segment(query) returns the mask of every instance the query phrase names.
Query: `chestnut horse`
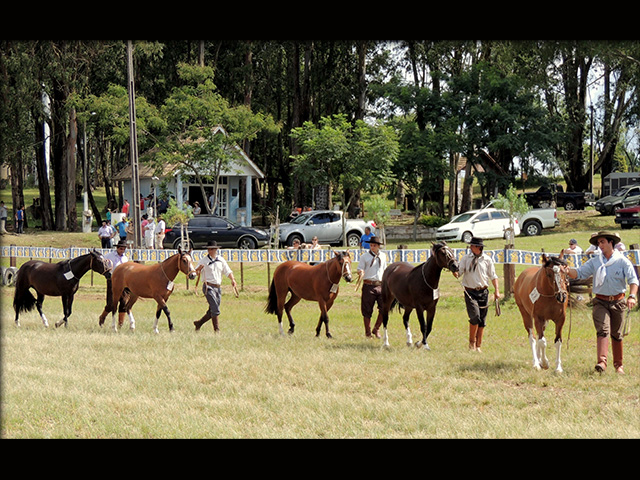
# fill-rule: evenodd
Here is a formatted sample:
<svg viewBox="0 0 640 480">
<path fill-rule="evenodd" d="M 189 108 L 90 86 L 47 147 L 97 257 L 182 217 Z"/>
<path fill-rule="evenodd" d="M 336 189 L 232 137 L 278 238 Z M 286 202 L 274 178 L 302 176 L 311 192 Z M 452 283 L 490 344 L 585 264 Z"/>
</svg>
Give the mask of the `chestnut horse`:
<svg viewBox="0 0 640 480">
<path fill-rule="evenodd" d="M 175 331 L 166 302 L 174 289 L 173 281 L 180 270 L 190 279 L 196 279 L 196 273 L 192 261 L 191 252 L 184 252 L 179 248 L 177 253 L 171 256 L 162 262 L 150 265 L 145 265 L 133 262 L 128 262 L 121 264 L 113 270 L 112 279 L 112 307 L 113 330 L 117 331 L 115 312 L 119 306 L 116 299 L 120 299 L 126 289 L 129 297 L 125 305 L 125 309 L 130 321 L 130 329 L 135 331 L 135 320 L 132 314 L 131 309 L 139 297 L 146 298 L 153 298 L 157 303 L 157 307 L 154 325 L 154 332 L 158 334 L 158 321 L 162 311 L 166 314 L 170 331 Z"/>
<path fill-rule="evenodd" d="M 67 327 L 69 318 L 72 312 L 72 307 L 74 296 L 78 289 L 80 280 L 84 274 L 91 270 L 103 275 L 108 278 L 111 273 L 109 264 L 100 253 L 93 249 L 88 253 L 69 260 L 65 260 L 54 264 L 35 260 L 31 260 L 22 265 L 17 274 L 13 305 L 15 312 L 15 324 L 20 327 L 19 312 L 29 311 L 36 307 L 41 317 L 45 328 L 49 326 L 47 319 L 43 312 L 42 307 L 45 295 L 62 297 L 64 318 L 54 325 L 58 327 L 63 324 Z M 31 287 L 37 292 L 37 300 L 30 291 Z"/>
<path fill-rule="evenodd" d="M 548 369 L 549 365 L 546 355 L 546 341 L 544 333 L 548 320 L 554 320 L 555 326 L 556 368 L 556 372 L 562 372 L 561 358 L 562 330 L 565 320 L 567 304 L 569 299 L 567 278 L 563 268 L 567 265 L 562 253 L 559 257 L 548 257 L 544 253 L 542 256 L 543 266 L 526 268 L 518 277 L 514 285 L 514 298 L 523 318 L 524 326 L 528 334 L 533 357 L 533 367 L 538 370 L 542 369 Z M 534 335 L 534 328 L 537 335 L 537 341 Z"/>
<path fill-rule="evenodd" d="M 327 337 L 332 338 L 329 329 L 329 323 L 328 312 L 339 292 L 339 282 L 342 277 L 348 282 L 352 281 L 350 252 L 345 252 L 335 252 L 334 257 L 325 262 L 312 265 L 297 261 L 288 261 L 281 264 L 276 268 L 271 284 L 265 312 L 277 315 L 281 335 L 284 334 L 282 323 L 282 314 L 284 309 L 287 315 L 290 327 L 288 333 L 293 335 L 295 326 L 290 310 L 302 299 L 318 302 L 321 313 L 316 330 L 316 336 L 319 336 L 322 324 L 324 323 Z M 290 299 L 285 303 L 288 292 L 292 292 Z"/>
<path fill-rule="evenodd" d="M 439 281 L 443 267 L 453 272 L 458 272 L 459 268 L 452 249 L 444 242 L 432 244 L 431 255 L 427 261 L 415 267 L 409 263 L 397 262 L 390 264 L 385 270 L 382 280 L 382 306 L 381 310 L 384 329 L 384 341 L 383 346 L 388 347 L 389 345 L 387 326 L 390 310 L 397 304 L 404 309 L 403 321 L 407 337 L 407 345 L 411 346 L 413 342 L 409 324 L 409 318 L 411 313 L 415 308 L 423 336 L 422 340 L 416 343 L 416 347 L 430 349 L 427 342 L 427 338 L 431 331 L 439 297 Z M 423 315 L 426 310 L 427 318 L 426 323 Z"/>
</svg>

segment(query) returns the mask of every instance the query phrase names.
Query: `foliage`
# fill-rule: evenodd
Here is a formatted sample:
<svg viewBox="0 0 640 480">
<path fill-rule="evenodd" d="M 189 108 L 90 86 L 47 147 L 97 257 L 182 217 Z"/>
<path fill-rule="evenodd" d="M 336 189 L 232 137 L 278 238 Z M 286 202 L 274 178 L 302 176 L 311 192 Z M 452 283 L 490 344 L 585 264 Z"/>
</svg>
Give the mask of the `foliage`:
<svg viewBox="0 0 640 480">
<path fill-rule="evenodd" d="M 531 206 L 527 202 L 524 197 L 518 195 L 516 189 L 510 185 L 504 195 L 498 194 L 498 196 L 493 199 L 493 207 L 504 210 L 508 212 L 510 216 L 510 227 L 513 232 L 514 229 L 514 218 L 517 216 L 521 216 L 531 210 Z M 515 237 L 514 239 L 514 245 L 515 243 Z"/>
</svg>

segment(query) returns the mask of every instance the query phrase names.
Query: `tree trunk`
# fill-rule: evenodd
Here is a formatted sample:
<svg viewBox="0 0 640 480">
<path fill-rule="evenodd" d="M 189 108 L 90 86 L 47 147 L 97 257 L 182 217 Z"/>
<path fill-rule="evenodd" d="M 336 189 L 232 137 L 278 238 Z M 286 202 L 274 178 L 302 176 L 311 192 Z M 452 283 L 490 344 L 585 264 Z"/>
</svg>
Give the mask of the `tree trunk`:
<svg viewBox="0 0 640 480">
<path fill-rule="evenodd" d="M 67 200 L 66 223 L 67 231 L 72 232 L 78 231 L 78 223 L 76 201 L 76 180 L 77 160 L 76 149 L 78 133 L 76 112 L 73 107 L 68 115 L 69 123 L 69 134 L 67 138 L 66 153 L 66 190 Z"/>
<path fill-rule="evenodd" d="M 35 121 L 35 130 L 36 150 L 35 154 L 36 160 L 36 168 L 40 200 L 42 228 L 44 231 L 53 230 L 53 213 L 51 201 L 49 180 L 46 162 L 46 140 L 44 134 L 44 122 Z"/>
</svg>

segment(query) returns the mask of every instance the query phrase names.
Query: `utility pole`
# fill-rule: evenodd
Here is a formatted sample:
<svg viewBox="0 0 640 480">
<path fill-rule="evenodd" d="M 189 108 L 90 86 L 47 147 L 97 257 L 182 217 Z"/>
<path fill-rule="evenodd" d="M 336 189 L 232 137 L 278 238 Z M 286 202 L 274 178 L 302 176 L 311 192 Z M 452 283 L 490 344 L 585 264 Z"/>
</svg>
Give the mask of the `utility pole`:
<svg viewBox="0 0 640 480">
<path fill-rule="evenodd" d="M 133 248 L 140 249 L 142 246 L 140 200 L 139 169 L 138 160 L 136 117 L 134 75 L 132 53 L 132 40 L 127 42 L 127 60 L 128 66 L 127 70 L 128 80 L 129 109 L 130 125 L 130 156 L 132 172 L 132 199 L 131 206 L 133 213 L 133 232 L 134 230 Z"/>
</svg>

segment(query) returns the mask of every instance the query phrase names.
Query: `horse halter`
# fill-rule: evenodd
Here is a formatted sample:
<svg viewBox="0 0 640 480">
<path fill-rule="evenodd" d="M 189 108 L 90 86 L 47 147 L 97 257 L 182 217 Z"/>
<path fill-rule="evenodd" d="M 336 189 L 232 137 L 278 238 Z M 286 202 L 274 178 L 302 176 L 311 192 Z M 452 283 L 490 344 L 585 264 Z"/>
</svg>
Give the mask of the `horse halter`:
<svg viewBox="0 0 640 480">
<path fill-rule="evenodd" d="M 567 283 L 566 275 L 562 273 L 562 269 L 561 266 L 556 264 L 551 267 L 544 266 L 545 274 L 550 284 L 552 284 L 554 289 L 554 293 L 553 295 L 558 303 L 564 304 L 568 298 L 567 287 L 566 289 Z M 552 273 L 548 271 L 551 269 Z"/>
<path fill-rule="evenodd" d="M 179 258 L 180 266 L 179 268 L 188 278 L 193 279 L 198 275 L 193 266 L 191 257 L 188 253 L 184 252 L 180 252 L 180 260 Z M 180 267 L 184 261 L 187 266 L 185 271 Z"/>
<path fill-rule="evenodd" d="M 341 264 L 341 277 L 345 279 L 348 283 L 352 281 L 352 275 L 350 266 L 351 264 L 351 259 L 350 255 L 348 251 L 341 253 L 337 254 L 334 258 L 338 258 L 338 263 Z M 327 273 L 330 282 L 333 283 L 330 277 L 328 267 L 329 269 L 328 263 L 330 262 L 325 262 Z M 348 257 L 348 261 L 344 259 Z"/>
<path fill-rule="evenodd" d="M 434 254 L 438 257 L 439 252 L 444 252 L 444 257 L 446 261 L 446 264 L 441 266 L 453 272 L 455 272 L 459 270 L 455 256 L 452 249 L 447 245 L 443 243 Z M 438 259 L 438 263 L 440 266 L 440 262 Z"/>
</svg>

